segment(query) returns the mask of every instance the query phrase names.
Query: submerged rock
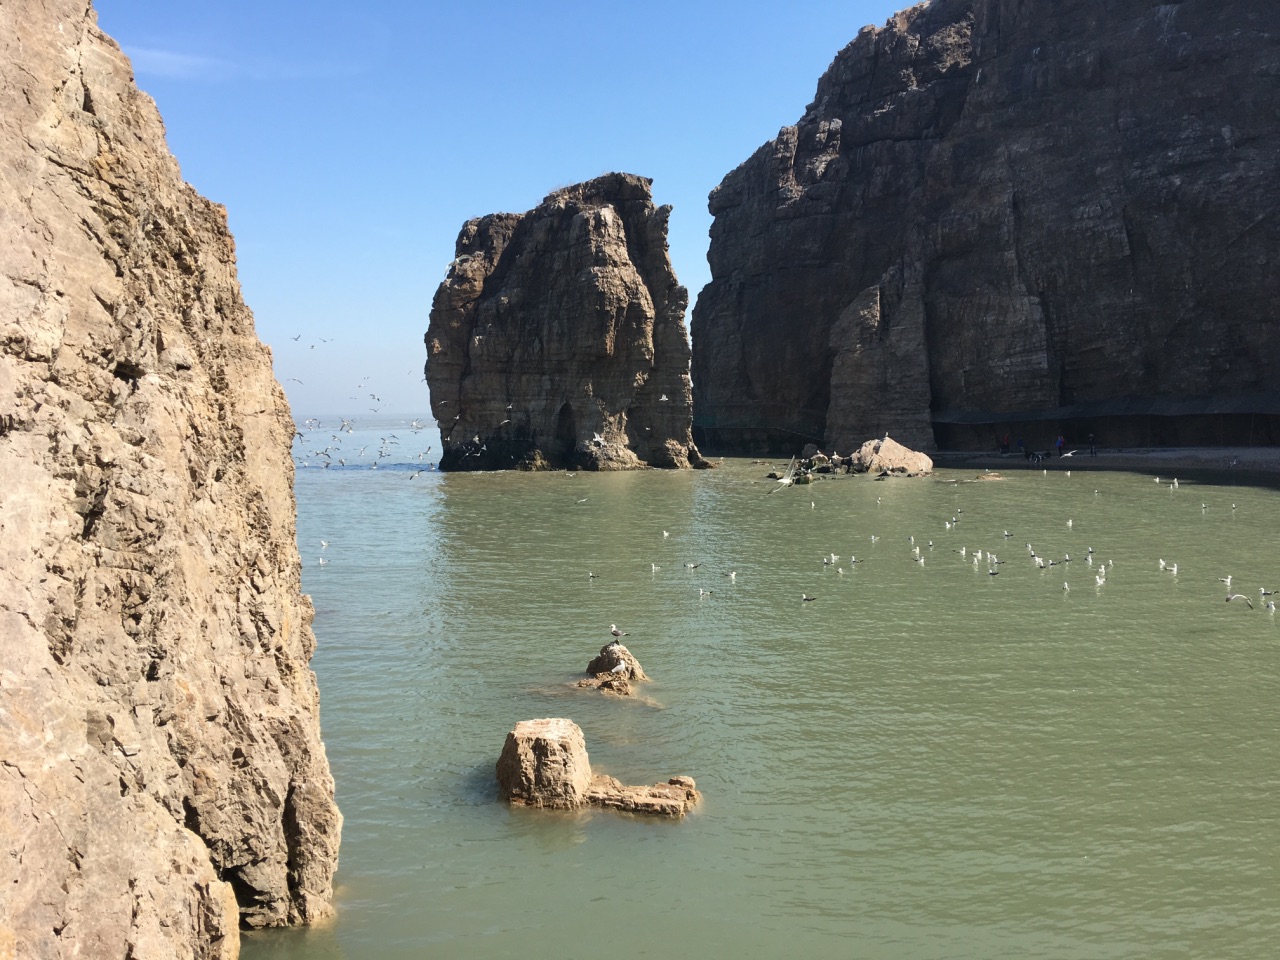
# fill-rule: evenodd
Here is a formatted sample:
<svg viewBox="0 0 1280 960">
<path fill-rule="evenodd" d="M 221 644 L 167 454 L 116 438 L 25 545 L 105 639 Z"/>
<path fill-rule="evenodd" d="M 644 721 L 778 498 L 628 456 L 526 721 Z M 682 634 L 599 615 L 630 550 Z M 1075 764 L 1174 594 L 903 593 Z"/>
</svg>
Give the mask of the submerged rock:
<svg viewBox="0 0 1280 960">
<path fill-rule="evenodd" d="M 666 237 L 670 206 L 654 207 L 648 179 L 616 172 L 551 193 L 537 208 L 524 214 L 495 214 L 467 222 L 457 239 L 456 256 L 434 298 L 426 340 L 428 356 L 426 376 L 444 444 L 440 470 L 585 468 L 597 470 L 707 466 L 693 442 L 690 349 L 683 321 L 688 296 L 671 269 Z"/>
<path fill-rule="evenodd" d="M 496 768 L 500 796 L 511 804 L 554 809 L 572 809 L 588 806 L 599 806 L 630 812 L 667 816 L 684 816 L 702 799 L 690 777 L 673 777 L 667 783 L 650 786 L 626 786 L 611 776 L 592 774 L 582 731 L 573 721 L 563 718 L 544 718 L 519 722 L 508 734 Z"/>
<path fill-rule="evenodd" d="M 850 457 L 850 468 L 852 472 L 912 476 L 922 476 L 932 472 L 934 462 L 926 454 L 909 449 L 886 435 L 883 439 L 875 439 L 864 442 Z"/>
<path fill-rule="evenodd" d="M 153 101 L 136 88 L 128 59 L 98 27 L 90 4 L 68 0 L 0 4 L 0 210 L 0 644 L 0 847 L 0 957 L 42 957 L 235 957 L 241 927 L 309 922 L 329 913 L 341 824 L 319 727 L 311 601 L 301 593 L 290 453 L 293 423 L 239 287 L 225 211 L 184 184 Z"/>
</svg>

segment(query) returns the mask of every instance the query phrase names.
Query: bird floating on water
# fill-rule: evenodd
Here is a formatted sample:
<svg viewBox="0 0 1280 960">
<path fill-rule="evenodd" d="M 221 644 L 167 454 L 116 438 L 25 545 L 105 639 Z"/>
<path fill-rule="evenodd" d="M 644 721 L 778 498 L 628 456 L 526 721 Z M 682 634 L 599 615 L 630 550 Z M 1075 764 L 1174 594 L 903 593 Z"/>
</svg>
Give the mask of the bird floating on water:
<svg viewBox="0 0 1280 960">
<path fill-rule="evenodd" d="M 803 593 L 801 598 L 803 602 L 809 602 L 817 599 L 816 595 L 808 595 L 807 593 Z"/>
<path fill-rule="evenodd" d="M 1216 578 L 1221 582 L 1225 584 L 1227 588 L 1230 588 L 1232 580 L 1232 574 L 1222 578 Z"/>
</svg>

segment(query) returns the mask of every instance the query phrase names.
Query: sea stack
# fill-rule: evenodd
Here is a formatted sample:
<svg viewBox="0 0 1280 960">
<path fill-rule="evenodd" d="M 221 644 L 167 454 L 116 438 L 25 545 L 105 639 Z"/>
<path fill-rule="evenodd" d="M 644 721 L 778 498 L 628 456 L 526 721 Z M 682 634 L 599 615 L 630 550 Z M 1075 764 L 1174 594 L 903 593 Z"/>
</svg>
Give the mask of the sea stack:
<svg viewBox="0 0 1280 960">
<path fill-rule="evenodd" d="M 0 210 L 0 531 L 0 844 L 0 957 L 231 957 L 239 953 L 239 928 L 308 922 L 329 914 L 341 822 L 320 734 L 309 599 L 301 594 L 290 455 L 293 421 L 241 294 L 225 211 L 184 184 L 153 101 L 135 87 L 130 63 L 82 1 L 0 3 Z"/>
<path fill-rule="evenodd" d="M 553 192 L 536 209 L 524 214 L 494 214 L 466 222 L 458 237 L 455 258 L 434 298 L 427 337 L 426 377 L 443 441 L 441 470 L 678 468 L 706 465 L 693 442 L 689 344 L 683 320 L 688 298 L 670 266 L 666 237 L 670 206 L 654 206 L 647 177 L 613 173 Z"/>
<path fill-rule="evenodd" d="M 1280 119 L 1274 90 L 1280 67 L 1280 5 L 1270 0 L 1113 0 L 934 0 L 895 14 L 882 29 L 867 27 L 835 57 L 803 116 L 729 174 L 711 194 L 711 278 L 692 313 L 695 436 L 705 451 L 792 452 L 808 440 L 841 450 L 887 432 L 914 449 L 989 447 L 1006 431 L 1044 448 L 1061 432 L 1079 444 L 1092 432 L 1106 444 L 1280 443 L 1280 321 L 1279 246 Z"/>
</svg>

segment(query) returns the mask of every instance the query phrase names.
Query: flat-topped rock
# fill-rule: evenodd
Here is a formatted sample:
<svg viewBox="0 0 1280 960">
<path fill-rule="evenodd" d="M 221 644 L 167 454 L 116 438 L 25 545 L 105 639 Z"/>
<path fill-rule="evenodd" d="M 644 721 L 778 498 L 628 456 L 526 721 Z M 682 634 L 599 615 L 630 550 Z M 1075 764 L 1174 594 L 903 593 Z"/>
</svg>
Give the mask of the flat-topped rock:
<svg viewBox="0 0 1280 960">
<path fill-rule="evenodd" d="M 587 806 L 598 806 L 629 812 L 665 816 L 682 816 L 701 800 L 693 778 L 679 776 L 653 786 L 627 786 L 611 776 L 592 773 L 582 730 L 571 720 L 564 718 L 542 718 L 521 721 L 509 732 L 496 768 L 500 796 L 511 804 L 550 809 L 575 809 Z"/>
</svg>

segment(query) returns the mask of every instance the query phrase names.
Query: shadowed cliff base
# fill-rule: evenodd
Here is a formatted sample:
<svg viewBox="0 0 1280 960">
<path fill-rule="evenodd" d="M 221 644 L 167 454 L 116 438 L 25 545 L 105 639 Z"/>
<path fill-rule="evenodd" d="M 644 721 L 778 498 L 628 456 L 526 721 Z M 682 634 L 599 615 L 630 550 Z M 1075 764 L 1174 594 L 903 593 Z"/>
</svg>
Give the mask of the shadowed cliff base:
<svg viewBox="0 0 1280 960">
<path fill-rule="evenodd" d="M 670 206 L 654 207 L 648 178 L 615 173 L 554 192 L 528 214 L 495 214 L 467 222 L 458 236 L 455 259 L 434 298 L 428 332 L 426 377 L 443 442 L 440 470 L 547 469 L 616 470 L 649 466 L 675 468 L 706 465 L 693 442 L 689 346 L 683 323 L 688 293 L 675 279 L 668 255 L 666 235 Z"/>
<path fill-rule="evenodd" d="M 1216 409 L 1241 397 L 1274 391 L 1280 355 L 1280 275 L 1272 265 L 1280 236 L 1280 119 L 1274 109 L 1274 78 L 1280 70 L 1280 5 L 1262 0 L 1091 3 L 1084 0 L 935 0 L 898 13 L 881 29 L 866 28 L 834 58 L 803 117 L 730 173 L 711 195 L 711 277 L 692 314 L 696 438 L 706 451 L 749 453 L 794 449 L 801 438 L 842 449 L 887 431 L 917 449 L 984 443 L 997 421 L 979 423 L 984 411 L 1034 411 L 1032 415 L 999 414 L 1004 430 L 1113 433 L 1125 443 L 1275 443 L 1274 408 Z M 1105 410 L 1112 403 L 1161 406 L 1170 398 L 1202 403 L 1207 411 Z"/>
</svg>

